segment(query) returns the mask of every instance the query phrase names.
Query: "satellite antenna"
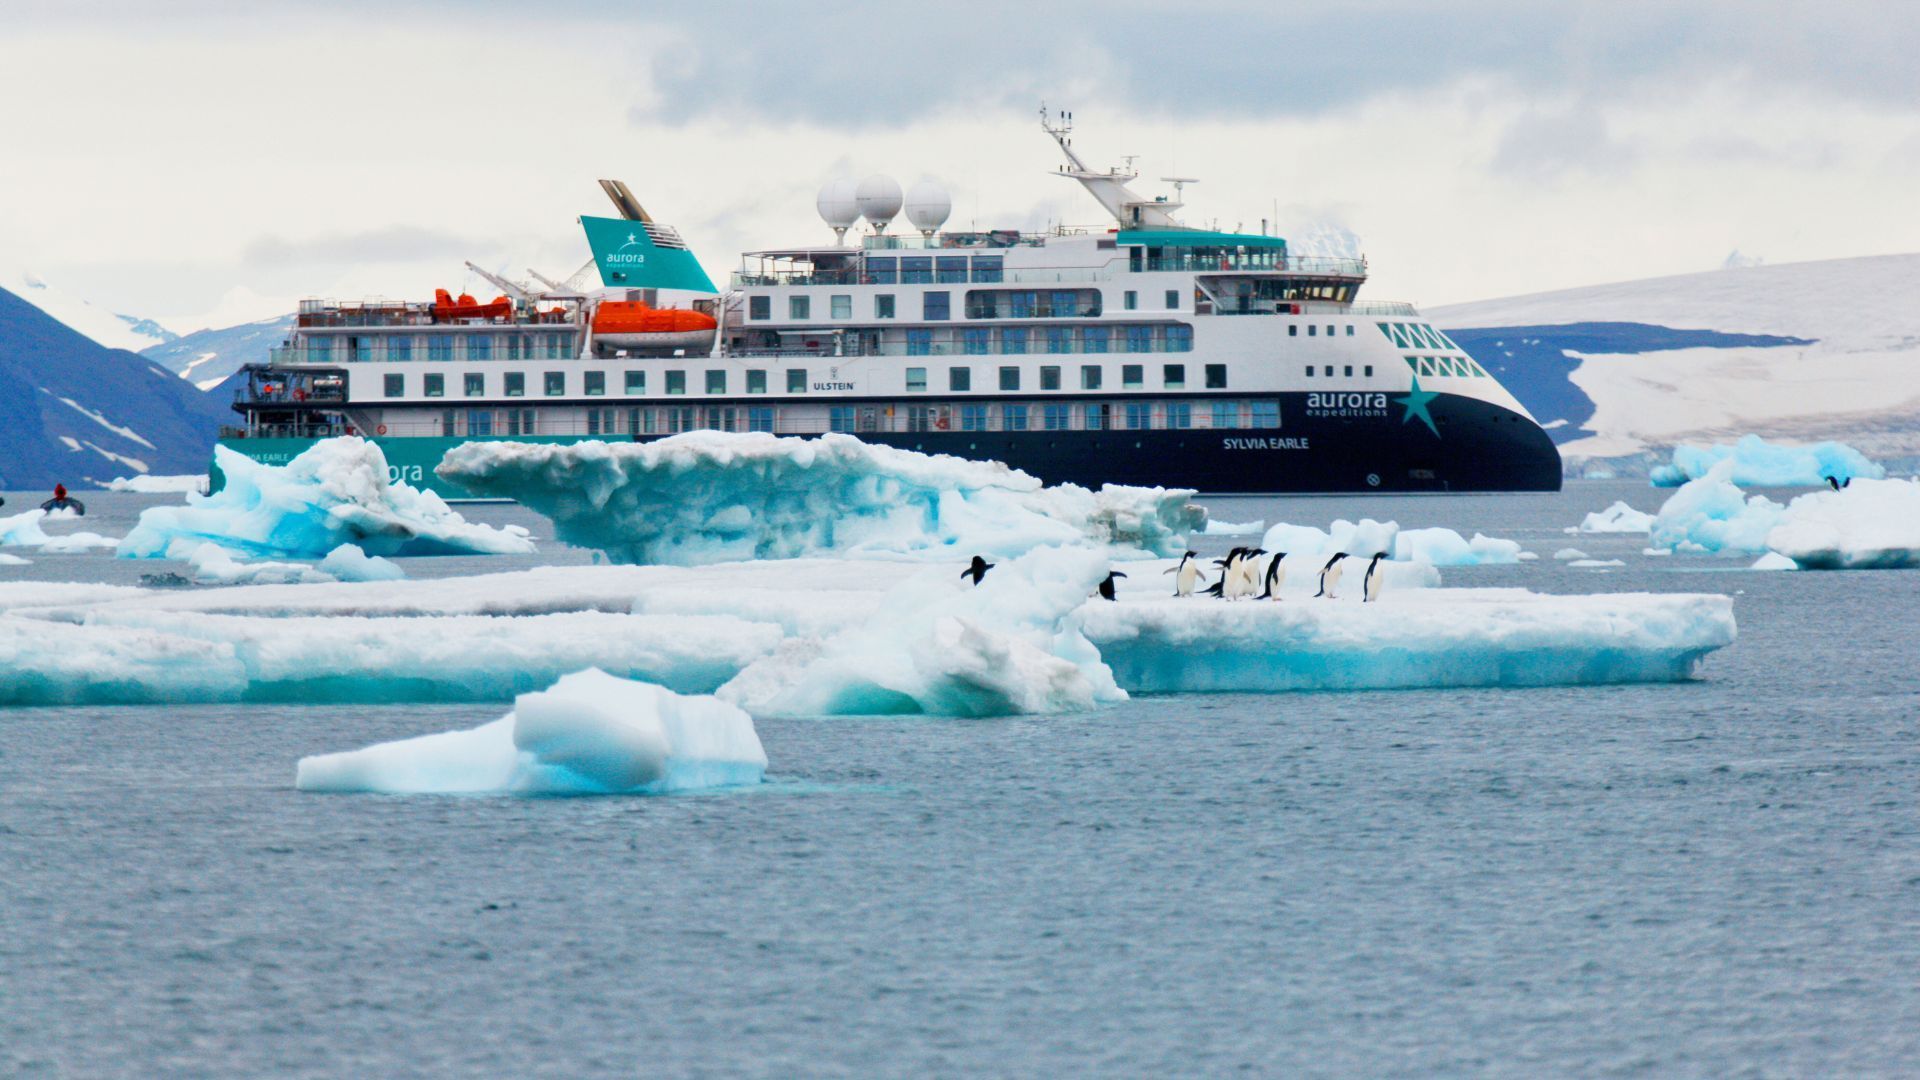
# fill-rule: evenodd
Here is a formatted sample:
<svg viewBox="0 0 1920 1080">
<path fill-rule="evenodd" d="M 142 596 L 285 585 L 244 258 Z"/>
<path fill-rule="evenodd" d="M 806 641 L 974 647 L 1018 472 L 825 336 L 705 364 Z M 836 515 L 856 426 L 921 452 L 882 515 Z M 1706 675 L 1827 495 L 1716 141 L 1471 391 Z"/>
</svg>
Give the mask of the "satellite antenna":
<svg viewBox="0 0 1920 1080">
<path fill-rule="evenodd" d="M 1196 178 L 1170 177 L 1162 177 L 1160 181 L 1172 184 L 1175 192 L 1174 199 L 1176 203 L 1183 204 L 1183 190 L 1185 185 L 1201 182 Z"/>
</svg>

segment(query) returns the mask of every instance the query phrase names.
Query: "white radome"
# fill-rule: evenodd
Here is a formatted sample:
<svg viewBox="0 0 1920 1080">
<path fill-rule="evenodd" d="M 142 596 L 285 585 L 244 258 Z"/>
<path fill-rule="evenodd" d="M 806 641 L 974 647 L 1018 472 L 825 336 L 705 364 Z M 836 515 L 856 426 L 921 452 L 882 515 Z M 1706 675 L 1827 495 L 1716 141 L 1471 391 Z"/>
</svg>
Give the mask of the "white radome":
<svg viewBox="0 0 1920 1080">
<path fill-rule="evenodd" d="M 905 215 L 914 228 L 929 236 L 943 225 L 950 215 L 952 206 L 950 195 L 943 186 L 932 180 L 921 180 L 913 185 L 906 194 L 904 208 Z"/>
<path fill-rule="evenodd" d="M 902 193 L 899 184 L 892 178 L 883 174 L 874 174 L 861 181 L 856 191 L 856 200 L 861 214 L 878 231 L 884 231 L 885 227 L 900 211 L 902 204 Z"/>
<path fill-rule="evenodd" d="M 829 181 L 820 189 L 816 201 L 817 212 L 829 227 L 840 233 L 854 225 L 859 218 L 861 209 L 857 194 L 858 182 L 849 177 L 840 177 Z"/>
</svg>

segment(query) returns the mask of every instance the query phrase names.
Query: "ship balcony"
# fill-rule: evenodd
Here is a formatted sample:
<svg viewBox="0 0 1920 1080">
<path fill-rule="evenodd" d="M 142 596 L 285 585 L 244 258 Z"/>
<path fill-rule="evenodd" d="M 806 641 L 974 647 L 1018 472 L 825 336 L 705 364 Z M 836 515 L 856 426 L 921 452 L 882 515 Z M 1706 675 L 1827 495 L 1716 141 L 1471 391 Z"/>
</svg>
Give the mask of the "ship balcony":
<svg viewBox="0 0 1920 1080">
<path fill-rule="evenodd" d="M 1175 255 L 1147 256 L 1134 260 L 1133 269 L 1143 272 L 1218 273 L 1249 273 L 1362 278 L 1368 275 L 1365 259 L 1318 256 L 1298 256 L 1262 249 L 1242 252 L 1202 253 Z"/>
</svg>

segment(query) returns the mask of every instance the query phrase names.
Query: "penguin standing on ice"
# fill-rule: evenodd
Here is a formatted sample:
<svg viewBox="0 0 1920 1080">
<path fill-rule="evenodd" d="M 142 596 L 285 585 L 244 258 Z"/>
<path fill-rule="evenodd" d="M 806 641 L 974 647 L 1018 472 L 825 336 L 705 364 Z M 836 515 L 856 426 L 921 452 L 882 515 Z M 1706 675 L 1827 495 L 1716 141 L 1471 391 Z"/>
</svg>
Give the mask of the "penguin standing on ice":
<svg viewBox="0 0 1920 1080">
<path fill-rule="evenodd" d="M 1174 596 L 1179 597 L 1190 597 L 1200 574 L 1200 567 L 1196 561 L 1197 553 L 1190 550 L 1185 552 L 1178 566 L 1163 573 L 1176 575 Z"/>
<path fill-rule="evenodd" d="M 1850 486 L 1851 476 L 1847 477 L 1843 482 L 1832 475 L 1824 477 L 1834 491 L 1838 491 L 1846 487 Z"/>
<path fill-rule="evenodd" d="M 1116 601 L 1116 594 L 1115 579 L 1127 577 L 1125 573 L 1117 571 L 1110 571 L 1106 577 L 1097 587 L 1097 593 L 1100 598 L 1110 601 Z"/>
<path fill-rule="evenodd" d="M 1265 554 L 1264 549 L 1250 548 L 1245 551 L 1238 567 L 1239 572 L 1232 586 L 1227 592 L 1227 598 L 1234 599 L 1249 597 L 1254 594 L 1259 585 L 1262 567 L 1260 556 Z"/>
<path fill-rule="evenodd" d="M 1324 566 L 1319 575 L 1319 590 L 1315 595 L 1332 599 L 1336 598 L 1334 590 L 1344 572 L 1342 562 L 1348 555 L 1344 552 L 1338 552 L 1333 555 Z"/>
<path fill-rule="evenodd" d="M 1387 557 L 1387 553 L 1381 552 L 1373 556 L 1367 567 L 1363 580 L 1363 602 L 1372 602 L 1378 600 L 1383 584 L 1383 573 L 1380 562 Z"/>
<path fill-rule="evenodd" d="M 1276 554 L 1267 566 L 1264 578 L 1264 589 L 1258 598 L 1263 599 L 1281 600 L 1280 589 L 1285 579 L 1284 561 L 1288 554 L 1283 552 Z"/>
<path fill-rule="evenodd" d="M 960 576 L 972 578 L 972 582 L 976 587 L 980 584 L 987 571 L 997 564 L 987 563 L 982 556 L 976 555 L 972 557 L 970 565 Z"/>
<path fill-rule="evenodd" d="M 1235 547 L 1229 551 L 1224 559 L 1215 560 L 1215 565 L 1222 568 L 1221 578 L 1204 591 L 1209 595 L 1226 598 L 1229 583 L 1236 578 L 1239 570 L 1239 563 L 1248 549 L 1241 547 Z"/>
</svg>

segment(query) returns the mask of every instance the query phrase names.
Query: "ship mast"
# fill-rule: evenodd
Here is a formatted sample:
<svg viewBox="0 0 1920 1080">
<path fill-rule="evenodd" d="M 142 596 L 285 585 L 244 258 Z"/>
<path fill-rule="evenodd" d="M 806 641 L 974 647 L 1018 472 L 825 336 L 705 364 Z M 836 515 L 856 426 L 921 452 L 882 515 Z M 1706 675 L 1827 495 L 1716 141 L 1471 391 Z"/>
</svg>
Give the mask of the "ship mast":
<svg viewBox="0 0 1920 1080">
<path fill-rule="evenodd" d="M 1173 218 L 1172 212 L 1182 207 L 1177 194 L 1173 200 L 1142 198 L 1126 185 L 1139 177 L 1131 168 L 1125 171 L 1112 167 L 1103 172 L 1090 169 L 1071 147 L 1072 114 L 1063 110 L 1055 121 L 1044 104 L 1039 108 L 1042 128 L 1055 140 L 1069 163 L 1058 169 L 1057 174 L 1075 179 L 1111 214 L 1122 229 L 1186 229 Z M 1183 177 L 1181 184 L 1195 182 Z"/>
</svg>

